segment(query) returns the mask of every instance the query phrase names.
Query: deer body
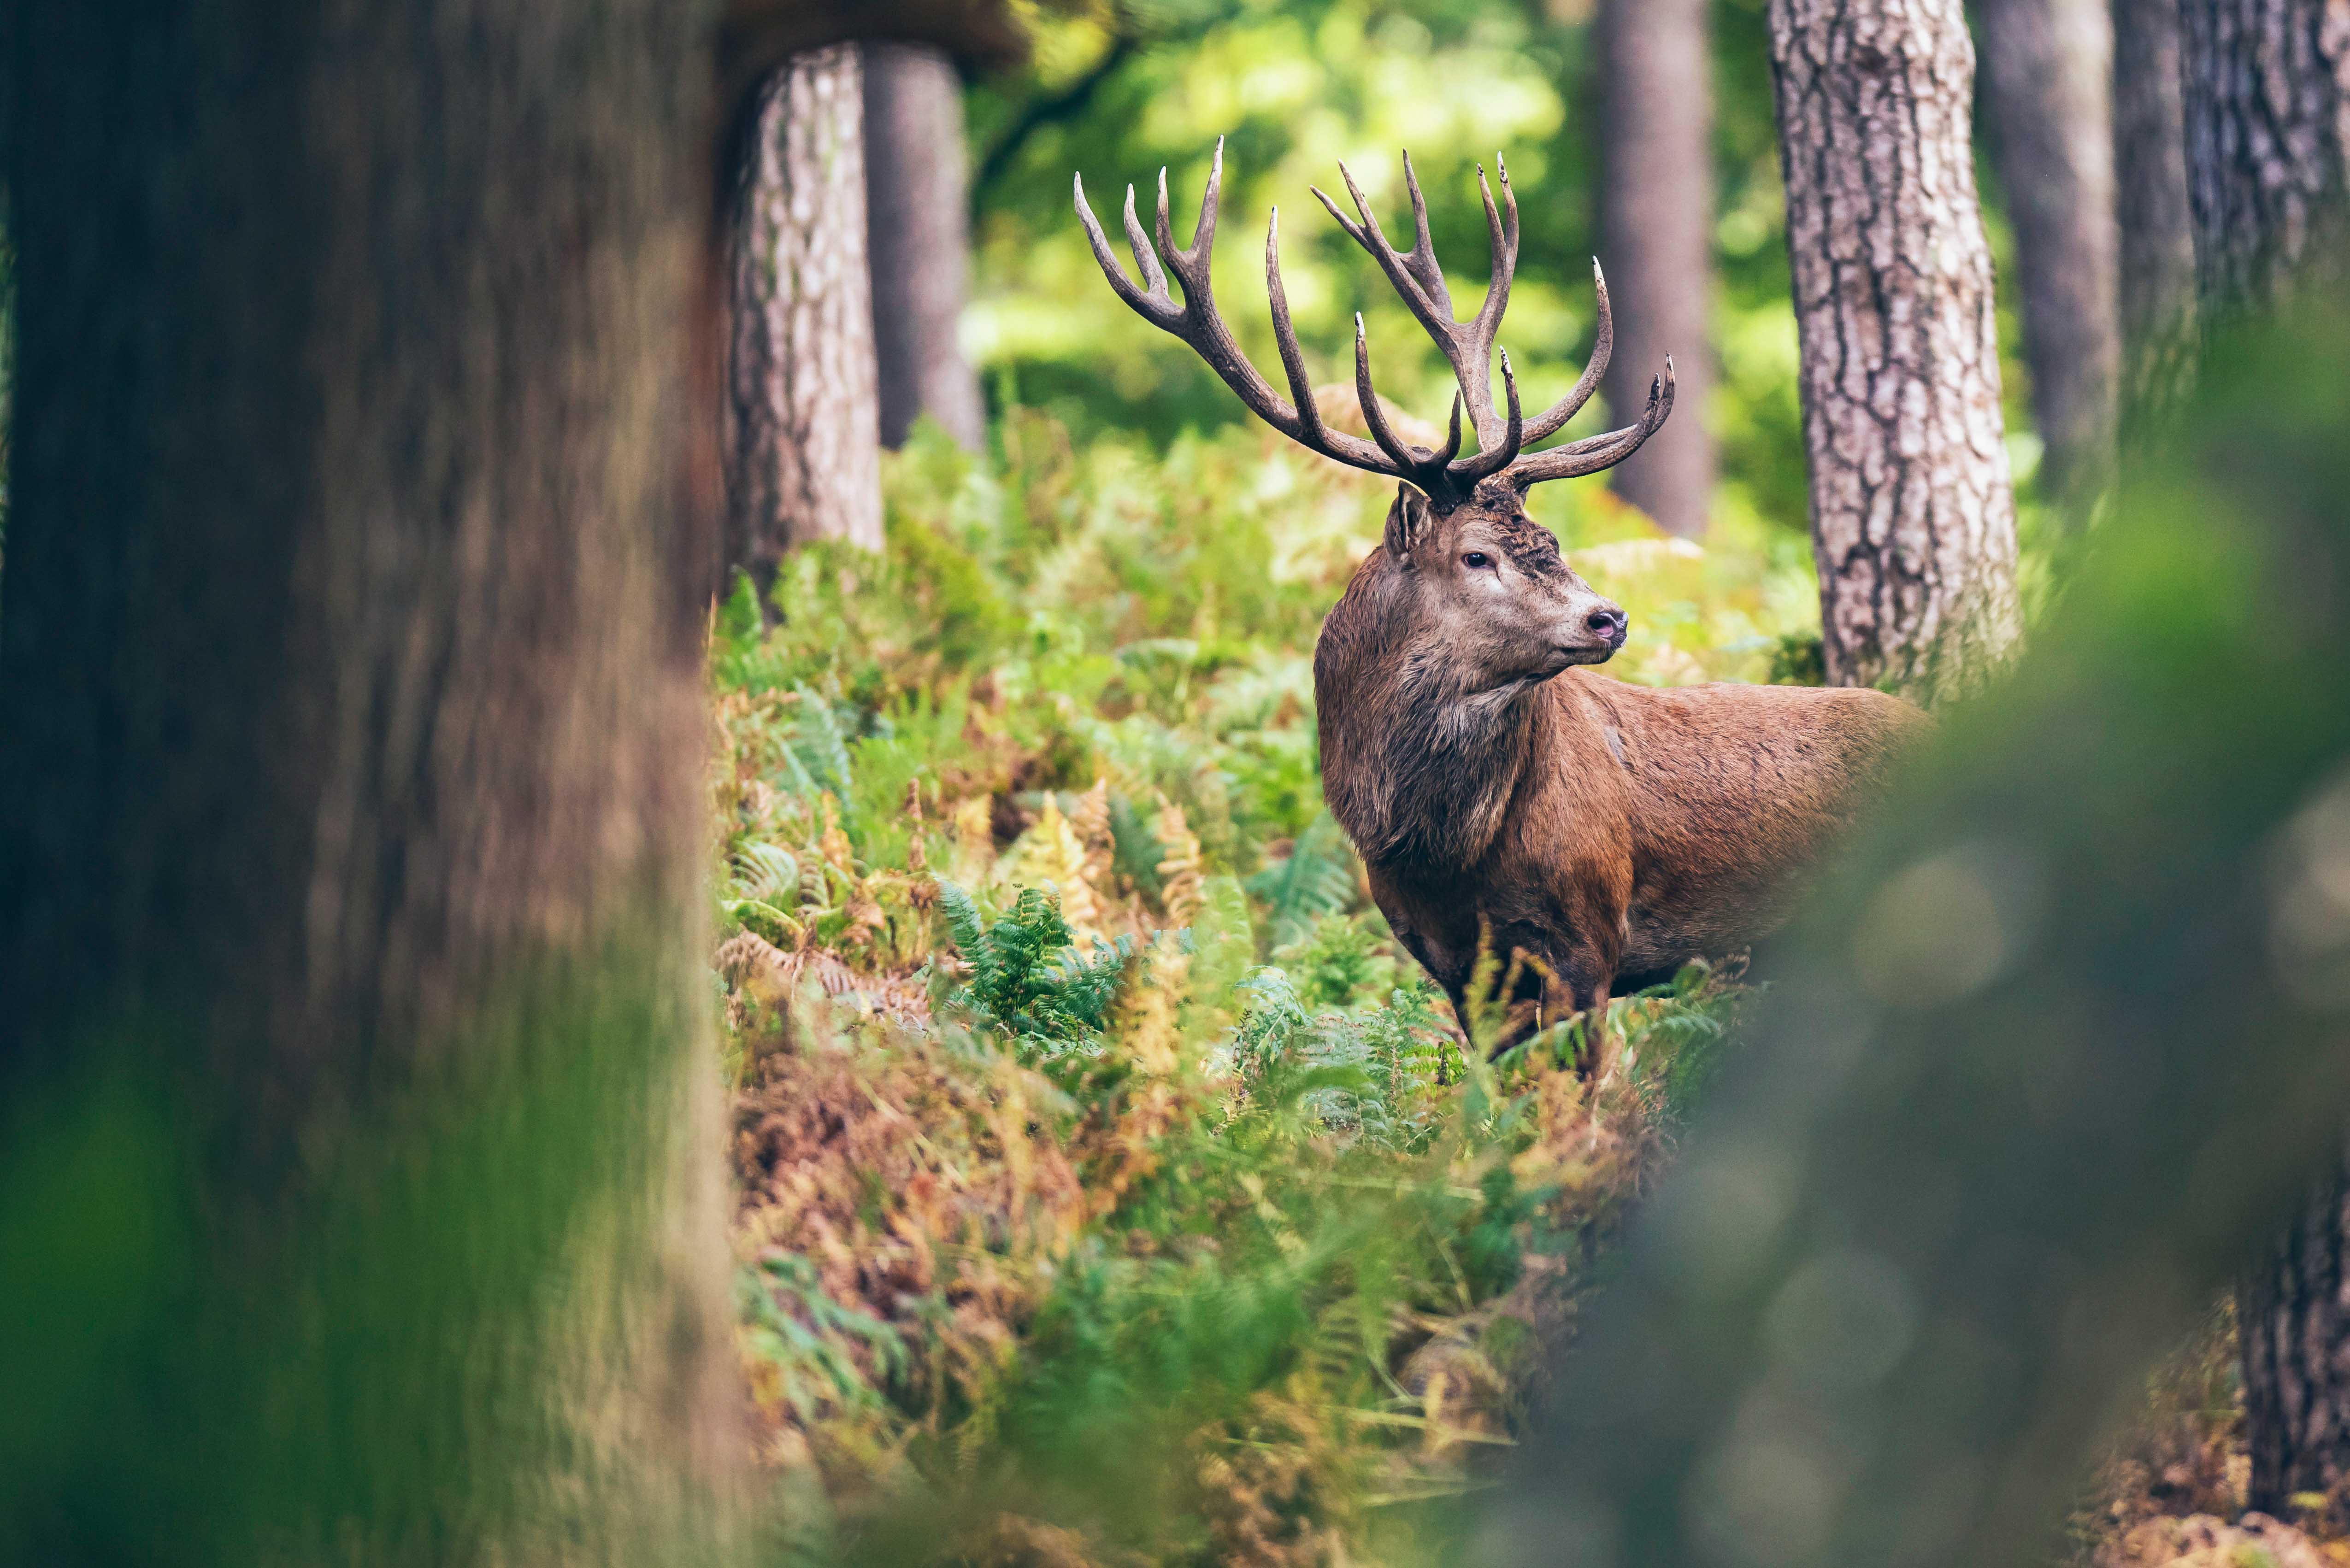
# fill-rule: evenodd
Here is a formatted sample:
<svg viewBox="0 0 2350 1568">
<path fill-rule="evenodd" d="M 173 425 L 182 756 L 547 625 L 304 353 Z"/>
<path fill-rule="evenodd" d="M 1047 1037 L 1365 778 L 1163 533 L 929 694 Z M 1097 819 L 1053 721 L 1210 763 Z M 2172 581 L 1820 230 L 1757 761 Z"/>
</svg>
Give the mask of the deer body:
<svg viewBox="0 0 2350 1568">
<path fill-rule="evenodd" d="M 1142 281 L 1126 275 L 1076 182 L 1076 208 L 1107 282 L 1137 314 L 1191 346 L 1253 413 L 1291 439 L 1331 460 L 1402 481 L 1380 545 L 1364 562 L 1322 631 L 1315 662 L 1326 799 L 1366 860 L 1375 898 L 1401 939 L 1461 1006 L 1485 932 L 1501 957 L 1531 956 L 1519 995 L 1549 1017 L 1603 1005 L 1615 987 L 1745 947 L 1773 926 L 1797 872 L 1849 818 L 1920 714 L 1877 691 L 1719 685 L 1657 691 L 1610 681 L 1576 667 L 1603 663 L 1626 641 L 1628 619 L 1566 566 L 1555 538 L 1525 514 L 1523 499 L 1534 483 L 1603 471 L 1634 453 L 1669 417 L 1674 398 L 1670 358 L 1634 424 L 1541 452 L 1596 389 L 1613 347 L 1608 296 L 1595 263 L 1596 335 L 1593 355 L 1572 390 L 1547 410 L 1525 416 L 1506 350 L 1498 351 L 1505 408 L 1494 408 L 1491 375 L 1519 248 L 1519 217 L 1504 168 L 1499 203 L 1479 171 L 1493 258 L 1492 282 L 1473 317 L 1458 320 L 1430 237 L 1425 204 L 1407 154 L 1403 165 L 1415 233 L 1412 249 L 1398 252 L 1342 164 L 1357 218 L 1315 192 L 1343 229 L 1370 254 L 1453 369 L 1458 389 L 1443 451 L 1405 442 L 1388 424 L 1373 387 L 1362 317 L 1356 317 L 1355 386 L 1371 441 L 1330 429 L 1318 412 L 1279 275 L 1277 216 L 1267 227 L 1265 283 L 1289 400 L 1252 366 L 1215 309 L 1210 267 L 1222 180 L 1220 141 L 1191 245 L 1176 247 L 1162 171 L 1154 247 L 1128 190 L 1123 223 Z M 1461 456 L 1465 410 L 1478 450 Z"/>
<path fill-rule="evenodd" d="M 1365 563 L 1323 630 L 1315 663 L 1326 800 L 1366 859 L 1374 898 L 1404 944 L 1461 1006 L 1482 941 L 1538 960 L 1521 993 L 1552 1017 L 1604 1003 L 1609 993 L 1668 976 L 1691 958 L 1721 958 L 1743 949 L 1775 926 L 1801 868 L 1844 826 L 1921 714 L 1876 691 L 1721 684 L 1664 691 L 1637 687 L 1536 658 L 1505 674 L 1454 665 L 1429 592 L 1383 544 Z M 1610 610 L 1560 563 L 1565 620 Z"/>
</svg>

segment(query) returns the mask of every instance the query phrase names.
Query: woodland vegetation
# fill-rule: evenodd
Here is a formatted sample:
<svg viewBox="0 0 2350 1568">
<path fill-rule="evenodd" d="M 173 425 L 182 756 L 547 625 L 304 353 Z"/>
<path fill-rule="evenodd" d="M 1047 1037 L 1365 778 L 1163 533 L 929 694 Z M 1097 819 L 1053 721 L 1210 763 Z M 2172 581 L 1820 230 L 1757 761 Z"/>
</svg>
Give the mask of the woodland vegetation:
<svg viewBox="0 0 2350 1568">
<path fill-rule="evenodd" d="M 43 0 L 0 22 L 0 1562 L 1097 1565 L 2074 1563 L 2083 1568 L 2306 1568 L 2350 1561 L 2350 983 L 2348 316 L 2350 45 L 2329 0 L 1128 0 L 308 6 L 243 0 L 154 19 Z M 1321 793 L 1312 647 L 1395 490 L 1281 441 L 1105 286 L 1068 202 L 1167 176 L 1180 234 L 1224 138 L 1218 300 L 1259 369 L 1278 365 L 1252 227 L 1278 202 L 1286 290 L 1325 418 L 1363 431 L 1347 330 L 1359 310 L 1405 438 L 1433 442 L 1451 373 L 1366 257 L 1306 198 L 1346 162 L 1399 234 L 1408 145 L 1459 297 L 1477 293 L 1487 236 L 1473 170 L 1505 158 L 1524 229 L 1506 343 L 1532 407 L 1555 399 L 1595 351 L 1595 251 L 1615 302 L 1614 368 L 1572 439 L 1634 419 L 1667 352 L 1679 371 L 1673 421 L 1616 476 L 1547 486 L 1532 509 L 1633 631 L 1606 672 L 1630 682 L 1875 683 L 1938 708 L 1939 731 L 1778 944 L 1504 1041 L 1512 955 L 1492 953 L 1461 1017 L 1393 938 Z"/>
</svg>

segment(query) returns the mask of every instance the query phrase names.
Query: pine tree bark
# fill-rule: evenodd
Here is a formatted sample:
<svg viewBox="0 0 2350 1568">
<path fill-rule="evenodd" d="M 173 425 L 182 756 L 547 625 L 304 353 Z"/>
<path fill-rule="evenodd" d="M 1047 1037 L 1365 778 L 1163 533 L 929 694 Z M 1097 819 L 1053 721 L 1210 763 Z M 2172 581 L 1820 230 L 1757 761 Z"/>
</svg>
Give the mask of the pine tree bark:
<svg viewBox="0 0 2350 1568">
<path fill-rule="evenodd" d="M 2114 0 L 2113 113 L 2119 257 L 2119 302 L 2123 353 L 2120 401 L 2124 443 L 2136 450 L 2183 400 L 2192 380 L 2196 328 L 2194 240 L 2188 195 L 2180 80 L 2178 0 Z"/>
<path fill-rule="evenodd" d="M 812 540 L 835 537 L 875 551 L 883 547 L 874 340 L 868 264 L 861 78 L 857 47 L 845 45 L 796 55 L 763 85 L 752 102 L 736 161 L 731 228 L 732 327 L 728 361 L 726 567 L 748 571 L 764 597 L 787 549 Z"/>
<path fill-rule="evenodd" d="M 735 1426 L 714 1082 L 701 971 L 701 609 L 712 520 L 681 501 L 692 417 L 685 325 L 708 234 L 706 17 L 660 0 L 407 0 L 399 5 L 237 0 L 170 8 L 26 0 L 7 18 L 5 171 L 18 263 L 21 380 L 0 627 L 0 1176 L 13 1324 L 0 1350 L 0 1555 L 28 1562 L 474 1563 L 724 1559 Z"/>
<path fill-rule="evenodd" d="M 1707 0 L 1603 0 L 1596 16 L 1595 67 L 1601 110 L 1598 217 L 1600 259 L 1606 269 L 1617 337 L 1603 393 L 1621 421 L 1636 416 L 1666 355 L 1674 357 L 1679 395 L 1674 420 L 1610 475 L 1613 490 L 1674 534 L 1697 537 L 1706 530 L 1715 478 L 1715 454 L 1707 414 L 1714 377 L 1711 347 L 1713 176 Z"/>
<path fill-rule="evenodd" d="M 1983 103 L 1990 117 L 1991 146 L 2015 236 L 2017 278 L 2033 413 L 2043 442 L 2043 490 L 2076 521 L 2083 520 L 2112 476 L 2120 361 L 2118 268 L 2111 95 L 2113 32 L 2105 0 L 1978 0 Z"/>
<path fill-rule="evenodd" d="M 960 81 L 943 51 L 906 46 L 874 45 L 864 47 L 864 120 L 868 244 L 878 377 L 879 440 L 889 449 L 902 446 L 916 418 L 927 412 L 962 446 L 976 451 L 985 440 L 985 412 L 978 379 L 959 346 L 958 327 L 969 287 L 970 259 L 968 164 Z"/>
<path fill-rule="evenodd" d="M 1787 205 L 1814 550 L 1821 587 L 1825 662 L 1832 682 L 1888 685 L 1920 695 L 1965 688 L 2005 658 L 2019 639 L 2013 501 L 2003 437 L 1991 269 L 1975 184 L 1970 131 L 1973 54 L 1958 0 L 1772 0 L 1768 15 Z"/>
<path fill-rule="evenodd" d="M 2206 313 L 2277 305 L 2314 272 L 2338 278 L 2350 265 L 2350 5 L 2342 0 L 2183 0 L 2180 9 L 2187 161 L 2200 301 Z"/>
<path fill-rule="evenodd" d="M 2266 1260 L 2247 1276 L 2239 1292 L 2239 1321 L 2243 1362 L 2247 1434 L 2252 1461 L 2247 1503 L 2254 1510 L 2289 1518 L 2294 1493 L 2336 1494 L 2350 1475 L 2350 1365 L 2342 1353 L 2350 1343 L 2350 1160 L 2313 1192 L 2298 1222 Z"/>
</svg>

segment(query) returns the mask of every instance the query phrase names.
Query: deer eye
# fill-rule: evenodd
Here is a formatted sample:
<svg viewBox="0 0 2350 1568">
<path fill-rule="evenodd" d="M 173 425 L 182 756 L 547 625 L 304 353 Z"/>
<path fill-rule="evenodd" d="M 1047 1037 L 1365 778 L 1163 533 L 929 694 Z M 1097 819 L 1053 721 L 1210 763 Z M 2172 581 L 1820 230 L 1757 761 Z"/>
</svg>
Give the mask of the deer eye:
<svg viewBox="0 0 2350 1568">
<path fill-rule="evenodd" d="M 1485 553 L 1473 551 L 1464 554 L 1461 559 L 1463 565 L 1472 569 L 1489 567 L 1492 564 L 1490 557 Z"/>
</svg>

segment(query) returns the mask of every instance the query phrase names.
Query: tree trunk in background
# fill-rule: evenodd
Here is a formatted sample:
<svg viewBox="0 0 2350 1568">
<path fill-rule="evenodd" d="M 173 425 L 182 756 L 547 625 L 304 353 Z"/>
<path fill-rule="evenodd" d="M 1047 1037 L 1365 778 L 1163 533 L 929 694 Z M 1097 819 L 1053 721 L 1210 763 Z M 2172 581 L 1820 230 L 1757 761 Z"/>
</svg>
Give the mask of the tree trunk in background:
<svg viewBox="0 0 2350 1568">
<path fill-rule="evenodd" d="M 631 1563 L 723 1557 L 737 1431 L 703 940 L 702 585 L 712 532 L 681 495 L 692 421 L 685 325 L 706 236 L 707 30 L 666 0 L 411 0 L 396 6 L 235 0 L 177 8 L 24 0 L 5 27 L 14 99 L 4 143 L 20 288 L 20 389 L 0 635 L 0 1248 L 14 1281 L 0 1379 L 0 1558 L 36 1563 Z"/>
<path fill-rule="evenodd" d="M 1801 360 L 1801 389 L 1827 674 L 1837 684 L 1887 684 L 1919 694 L 1965 687 L 2009 654 L 2019 636 L 2012 494 L 2003 441 L 1991 269 L 1974 181 L 1970 126 L 1973 57 L 1959 0 L 1771 0 L 1769 18 Z"/>
<path fill-rule="evenodd" d="M 926 412 L 964 448 L 977 450 L 985 439 L 985 412 L 977 376 L 961 350 L 957 328 L 969 287 L 970 255 L 968 171 L 961 86 L 951 64 L 941 51 L 900 46 L 868 46 L 863 50 L 866 181 L 880 442 L 892 450 L 903 444 L 917 416 Z"/>
<path fill-rule="evenodd" d="M 2183 399 L 2192 379 L 2195 333 L 2195 258 L 2183 143 L 2178 33 L 2179 0 L 2114 0 L 2113 105 L 2122 346 L 2121 418 L 2125 442 L 2136 449 Z"/>
<path fill-rule="evenodd" d="M 2350 1475 L 2350 1367 L 2341 1352 L 2350 1342 L 2350 1165 L 2314 1191 L 2299 1223 L 2239 1290 L 2239 1314 L 2251 1473 L 2247 1495 L 2250 1508 L 2290 1518 L 2293 1493 L 2332 1493 Z"/>
<path fill-rule="evenodd" d="M 839 538 L 875 551 L 883 547 L 873 322 L 866 251 L 867 223 L 860 74 L 857 47 L 842 46 L 795 56 L 761 88 L 747 116 L 733 192 L 731 335 L 727 376 L 727 568 L 749 571 L 764 596 L 790 546 L 818 538 Z"/>
<path fill-rule="evenodd" d="M 1977 0 L 1981 41 L 1982 99 L 1990 118 L 1991 145 L 2016 239 L 2016 271 L 2033 412 L 2044 446 L 2042 492 L 2081 522 L 2110 480 L 2116 436 L 2116 398 L 2120 366 L 2117 250 L 2111 97 L 2113 38 L 2106 0 Z"/>
<path fill-rule="evenodd" d="M 1607 272 L 1617 338 L 1603 392 L 1618 422 L 1636 417 L 1668 353 L 1674 357 L 1679 391 L 1675 419 L 1611 475 L 1613 490 L 1675 534 L 1696 537 L 1706 530 L 1716 472 L 1707 409 L 1714 379 L 1711 333 L 1714 196 L 1707 0 L 1602 0 L 1595 32 L 1601 117 L 1598 218 L 1600 260 Z"/>
<path fill-rule="evenodd" d="M 2342 0 L 2182 0 L 2180 33 L 2186 160 L 2195 245 L 2199 318 L 2209 329 L 2234 315 L 2285 303 L 2313 282 L 2339 283 L 2350 256 L 2350 6 Z M 2282 1511 L 2306 1477 L 2341 1477 L 2350 1466 L 2350 1394 L 2339 1372 L 2350 1352 L 2350 1317 L 2339 1301 L 2344 1193 L 2338 1168 L 2309 1197 L 2303 1220 L 2238 1293 L 2253 1505 Z"/>
<path fill-rule="evenodd" d="M 2337 276 L 2350 262 L 2350 6 L 2342 0 L 2181 0 L 2180 18 L 2187 163 L 2200 302 L 2207 313 L 2276 304 L 2312 269 Z"/>
</svg>

